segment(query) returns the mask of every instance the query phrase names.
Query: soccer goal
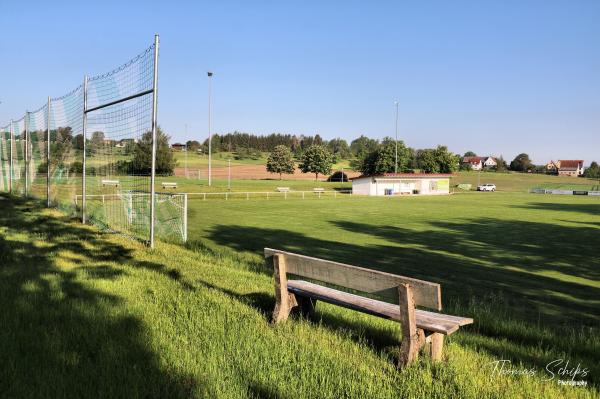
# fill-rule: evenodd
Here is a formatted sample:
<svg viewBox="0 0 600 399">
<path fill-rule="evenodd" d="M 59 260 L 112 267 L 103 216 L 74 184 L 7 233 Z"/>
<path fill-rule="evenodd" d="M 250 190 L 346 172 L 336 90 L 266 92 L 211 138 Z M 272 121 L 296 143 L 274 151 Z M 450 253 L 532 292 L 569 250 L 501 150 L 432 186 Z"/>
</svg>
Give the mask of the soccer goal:
<svg viewBox="0 0 600 399">
<path fill-rule="evenodd" d="M 98 194 L 86 195 L 88 213 L 90 222 L 106 229 L 144 240 L 149 240 L 151 224 L 151 193 L 134 190 L 120 190 L 111 194 Z M 187 193 L 155 193 L 155 236 L 166 241 L 187 242 Z M 81 200 L 81 196 L 77 194 L 76 199 L 77 205 Z"/>
</svg>

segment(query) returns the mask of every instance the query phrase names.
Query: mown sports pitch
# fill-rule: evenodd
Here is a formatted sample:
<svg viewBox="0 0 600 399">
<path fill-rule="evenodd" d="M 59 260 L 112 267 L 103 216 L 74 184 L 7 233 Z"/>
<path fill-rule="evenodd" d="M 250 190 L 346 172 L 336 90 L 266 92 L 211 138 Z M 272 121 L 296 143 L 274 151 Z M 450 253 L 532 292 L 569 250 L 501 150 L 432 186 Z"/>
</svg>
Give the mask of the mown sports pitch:
<svg viewBox="0 0 600 399">
<path fill-rule="evenodd" d="M 489 295 L 500 295 L 513 306 L 513 314 L 531 322 L 557 325 L 575 322 L 584 325 L 597 325 L 600 320 L 600 258 L 598 254 L 600 227 L 600 201 L 596 198 L 509 193 L 466 193 L 449 196 L 396 198 L 339 197 L 335 199 L 251 200 L 208 201 L 189 200 L 189 237 L 217 250 L 249 254 L 259 265 L 263 247 L 277 248 L 441 283 L 445 301 L 467 302 L 473 298 L 482 299 Z"/>
</svg>

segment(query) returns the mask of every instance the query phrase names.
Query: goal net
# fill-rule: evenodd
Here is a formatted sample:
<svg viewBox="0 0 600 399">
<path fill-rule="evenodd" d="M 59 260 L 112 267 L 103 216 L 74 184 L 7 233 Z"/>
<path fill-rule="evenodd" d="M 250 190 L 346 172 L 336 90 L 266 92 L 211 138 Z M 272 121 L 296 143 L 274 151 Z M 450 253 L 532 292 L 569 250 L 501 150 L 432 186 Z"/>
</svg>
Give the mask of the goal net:
<svg viewBox="0 0 600 399">
<path fill-rule="evenodd" d="M 150 215 L 151 193 L 135 190 L 116 190 L 111 194 L 96 194 L 86 195 L 87 201 L 87 210 L 90 222 L 105 229 L 122 233 L 129 236 L 142 239 L 147 236 L 150 228 Z M 166 241 L 183 242 L 187 241 L 187 193 L 155 193 L 155 236 Z M 77 195 L 77 201 L 81 202 L 81 196 Z"/>
</svg>

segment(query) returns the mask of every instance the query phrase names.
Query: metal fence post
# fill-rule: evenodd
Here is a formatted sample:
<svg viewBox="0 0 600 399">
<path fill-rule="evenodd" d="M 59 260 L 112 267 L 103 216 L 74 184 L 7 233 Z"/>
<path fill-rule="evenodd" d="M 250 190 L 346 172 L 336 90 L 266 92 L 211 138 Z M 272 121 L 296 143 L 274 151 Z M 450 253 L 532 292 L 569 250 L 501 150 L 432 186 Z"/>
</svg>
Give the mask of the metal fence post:
<svg viewBox="0 0 600 399">
<path fill-rule="evenodd" d="M 185 194 L 184 195 L 184 199 L 183 220 L 183 243 L 187 242 L 188 234 L 187 236 L 188 222 L 187 216 L 188 204 L 188 197 L 187 193 Z"/>
<path fill-rule="evenodd" d="M 87 148 L 86 141 L 87 119 L 87 93 L 88 79 L 87 75 L 84 76 L 83 91 L 83 119 L 82 124 L 83 146 L 82 173 L 82 223 L 85 224 L 86 222 L 86 154 Z"/>
<path fill-rule="evenodd" d="M 51 112 L 51 99 L 49 95 L 48 99 L 47 110 L 47 123 L 46 146 L 46 153 L 47 183 L 46 191 L 47 199 L 47 207 L 50 208 L 50 134 Z"/>
<path fill-rule="evenodd" d="M 24 122 L 25 130 L 25 145 L 24 152 L 25 174 L 24 196 L 28 198 L 28 190 L 29 168 L 29 113 L 30 112 L 26 111 Z M 21 140 L 22 142 L 22 137 Z"/>
<path fill-rule="evenodd" d="M 10 143 L 9 150 L 9 158 L 10 156 L 9 163 L 9 191 L 12 195 L 13 185 L 13 177 L 14 169 L 13 171 L 14 166 L 13 161 L 13 147 L 14 143 L 13 130 L 13 121 L 11 118 L 10 125 L 10 132 L 9 139 Z"/>
<path fill-rule="evenodd" d="M 154 43 L 154 54 L 153 77 L 153 97 L 152 120 L 152 154 L 151 175 L 150 222 L 150 247 L 154 248 L 155 208 L 155 178 L 156 170 L 157 126 L 157 103 L 158 69 L 159 36 L 155 34 Z"/>
</svg>

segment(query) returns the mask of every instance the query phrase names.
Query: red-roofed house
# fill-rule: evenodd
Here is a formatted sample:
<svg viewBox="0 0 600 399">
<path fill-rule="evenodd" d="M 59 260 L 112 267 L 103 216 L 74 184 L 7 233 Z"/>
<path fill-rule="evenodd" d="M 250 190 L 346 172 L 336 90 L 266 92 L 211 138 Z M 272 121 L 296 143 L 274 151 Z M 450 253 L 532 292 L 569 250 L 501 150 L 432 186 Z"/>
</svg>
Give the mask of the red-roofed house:
<svg viewBox="0 0 600 399">
<path fill-rule="evenodd" d="M 575 177 L 583 175 L 584 170 L 583 166 L 584 160 L 559 160 L 557 161 L 550 161 L 546 166 L 547 172 L 559 175 L 570 176 L 575 176 Z"/>
<path fill-rule="evenodd" d="M 411 194 L 432 195 L 449 194 L 450 180 L 453 174 L 435 174 L 413 173 L 386 173 L 381 175 L 369 176 L 360 176 L 352 179 L 352 194 L 378 196 Z"/>
<path fill-rule="evenodd" d="M 472 170 L 480 170 L 484 168 L 492 168 L 497 166 L 497 161 L 493 157 L 489 156 L 484 157 L 474 156 L 469 157 L 464 157 L 461 163 L 470 165 Z"/>
</svg>

